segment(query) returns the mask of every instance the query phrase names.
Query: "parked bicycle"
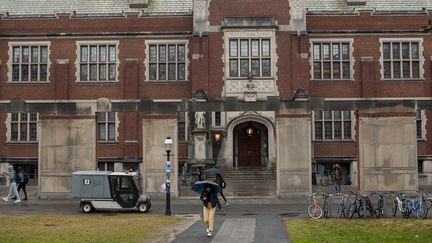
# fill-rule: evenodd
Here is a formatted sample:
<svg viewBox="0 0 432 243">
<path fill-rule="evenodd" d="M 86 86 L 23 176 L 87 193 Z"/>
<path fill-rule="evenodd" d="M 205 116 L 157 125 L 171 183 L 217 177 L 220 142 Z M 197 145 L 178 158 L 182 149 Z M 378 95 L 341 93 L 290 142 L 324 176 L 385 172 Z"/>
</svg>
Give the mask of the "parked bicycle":
<svg viewBox="0 0 432 243">
<path fill-rule="evenodd" d="M 339 203 L 337 217 L 340 218 L 348 218 L 349 214 L 349 209 L 350 203 L 349 198 L 349 194 L 341 194 L 341 200 Z"/>
<path fill-rule="evenodd" d="M 380 218 L 383 217 L 384 217 L 384 193 L 378 193 L 378 199 L 377 208 L 375 213 L 376 217 Z"/>
<path fill-rule="evenodd" d="M 349 210 L 349 219 L 352 219 L 353 216 L 356 212 L 360 218 L 364 216 L 365 206 L 362 201 L 360 196 L 357 194 L 351 191 L 350 194 L 355 196 L 353 197 L 355 197 L 353 202 L 351 204 Z"/>
<path fill-rule="evenodd" d="M 193 184 L 199 180 L 199 176 L 201 173 L 200 169 L 197 167 L 193 168 L 191 168 L 191 172 L 189 173 L 183 174 L 183 173 L 179 175 L 179 179 L 181 182 L 183 186 L 188 185 L 192 186 Z"/>
<path fill-rule="evenodd" d="M 365 210 L 367 210 L 370 214 L 371 217 L 375 216 L 376 211 L 375 210 L 373 207 L 373 206 L 369 197 L 365 194 L 363 194 L 362 197 L 362 199 L 364 203 Z"/>
<path fill-rule="evenodd" d="M 310 217 L 314 219 L 318 219 L 322 217 L 323 212 L 322 208 L 317 204 L 316 197 L 316 193 L 314 193 L 308 198 L 312 197 L 311 201 L 307 204 L 309 204 L 311 205 L 308 205 L 307 212 Z"/>
<path fill-rule="evenodd" d="M 322 209 L 323 209 L 323 217 L 327 219 L 331 213 L 331 197 L 333 196 L 332 194 L 322 193 L 324 201 Z"/>
<path fill-rule="evenodd" d="M 405 205 L 403 205 L 406 211 L 405 216 L 407 218 L 409 218 L 410 214 L 415 212 L 418 219 L 424 219 L 427 215 L 427 209 L 425 205 L 424 194 L 422 193 L 420 193 L 418 199 L 409 198 L 405 199 L 404 204 Z"/>
<path fill-rule="evenodd" d="M 396 196 L 393 203 L 392 212 L 393 217 L 395 217 L 398 211 L 401 213 L 401 216 L 406 218 L 406 215 L 407 211 L 405 207 L 404 208 L 405 194 L 392 192 L 392 194 L 396 194 Z"/>
<path fill-rule="evenodd" d="M 425 218 L 427 218 L 428 212 L 429 214 L 429 210 L 432 208 L 432 197 L 429 197 L 425 199 L 425 201 L 426 203 L 425 203 L 427 210 Z M 427 202 L 429 202 L 428 206 L 427 204 Z"/>
<path fill-rule="evenodd" d="M 324 186 L 325 186 L 329 185 L 334 184 L 334 175 L 333 171 L 332 171 L 328 169 L 326 169 L 325 171 L 324 169 L 324 174 L 321 176 L 320 181 L 321 185 Z"/>
</svg>

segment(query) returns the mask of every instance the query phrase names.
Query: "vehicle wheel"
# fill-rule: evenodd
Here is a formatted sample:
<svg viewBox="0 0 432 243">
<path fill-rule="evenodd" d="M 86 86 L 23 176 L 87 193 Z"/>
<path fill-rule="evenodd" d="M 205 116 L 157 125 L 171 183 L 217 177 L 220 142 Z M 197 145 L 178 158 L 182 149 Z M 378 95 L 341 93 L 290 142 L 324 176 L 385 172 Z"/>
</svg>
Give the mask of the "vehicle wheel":
<svg viewBox="0 0 432 243">
<path fill-rule="evenodd" d="M 93 212 L 94 209 L 91 203 L 87 202 L 85 204 L 84 202 L 81 206 L 82 211 L 85 213 L 89 213 Z"/>
<path fill-rule="evenodd" d="M 328 176 L 322 176 L 320 180 L 321 185 L 323 186 L 327 186 L 329 182 L 329 180 Z"/>
<path fill-rule="evenodd" d="M 142 203 L 138 205 L 138 210 L 143 213 L 145 213 L 149 211 L 149 208 L 147 203 Z"/>
<path fill-rule="evenodd" d="M 420 209 L 419 207 L 416 214 L 418 219 L 425 219 L 427 215 L 427 213 L 428 213 L 425 205 L 421 205 L 423 206 L 420 206 Z"/>
<path fill-rule="evenodd" d="M 310 217 L 314 219 L 318 219 L 322 217 L 323 211 L 319 205 L 312 205 L 310 206 L 309 207 L 307 212 Z"/>
<path fill-rule="evenodd" d="M 398 203 L 395 201 L 394 201 L 392 209 L 392 213 L 393 217 L 395 217 L 398 209 Z"/>
</svg>

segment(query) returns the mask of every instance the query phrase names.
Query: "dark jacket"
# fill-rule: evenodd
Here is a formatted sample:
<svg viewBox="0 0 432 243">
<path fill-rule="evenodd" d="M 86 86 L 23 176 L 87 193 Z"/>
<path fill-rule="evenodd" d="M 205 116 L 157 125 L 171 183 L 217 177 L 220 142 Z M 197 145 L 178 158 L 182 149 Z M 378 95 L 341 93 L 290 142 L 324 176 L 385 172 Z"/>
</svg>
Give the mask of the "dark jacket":
<svg viewBox="0 0 432 243">
<path fill-rule="evenodd" d="M 220 210 L 222 208 L 217 196 L 217 195 L 218 194 L 213 191 L 208 192 L 205 190 L 202 191 L 200 198 L 203 202 L 204 207 L 207 207 L 209 202 L 210 202 L 213 208 L 217 206 Z"/>
</svg>

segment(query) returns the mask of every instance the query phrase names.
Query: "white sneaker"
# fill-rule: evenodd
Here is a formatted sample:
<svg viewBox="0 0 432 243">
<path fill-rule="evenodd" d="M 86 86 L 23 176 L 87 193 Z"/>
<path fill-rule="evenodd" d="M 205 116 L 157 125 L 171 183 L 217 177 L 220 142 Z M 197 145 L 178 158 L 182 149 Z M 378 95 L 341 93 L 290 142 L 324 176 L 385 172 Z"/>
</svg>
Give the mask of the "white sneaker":
<svg viewBox="0 0 432 243">
<path fill-rule="evenodd" d="M 227 201 L 226 203 L 225 201 L 224 206 L 229 206 L 230 205 Z"/>
<path fill-rule="evenodd" d="M 8 198 L 2 198 L 6 203 L 8 200 Z"/>
<path fill-rule="evenodd" d="M 213 231 L 209 230 L 207 236 L 210 237 L 211 237 L 212 232 Z"/>
<path fill-rule="evenodd" d="M 206 231 L 208 235 L 209 232 L 209 229 L 207 227 Z"/>
<path fill-rule="evenodd" d="M 13 202 L 17 203 L 21 202 L 21 200 L 17 199 L 19 200 L 16 200 Z"/>
</svg>

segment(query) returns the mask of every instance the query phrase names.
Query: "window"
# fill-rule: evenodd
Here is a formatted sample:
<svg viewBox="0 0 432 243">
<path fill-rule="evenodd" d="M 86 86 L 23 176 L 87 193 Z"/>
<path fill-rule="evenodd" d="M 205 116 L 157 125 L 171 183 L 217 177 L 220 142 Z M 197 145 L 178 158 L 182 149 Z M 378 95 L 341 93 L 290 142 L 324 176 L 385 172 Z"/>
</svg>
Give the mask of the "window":
<svg viewBox="0 0 432 243">
<path fill-rule="evenodd" d="M 118 56 L 117 51 L 117 43 L 103 44 L 94 44 L 78 43 L 79 47 L 79 81 L 84 82 L 110 82 L 117 81 L 117 60 Z"/>
<path fill-rule="evenodd" d="M 215 112 L 215 126 L 221 126 L 221 112 Z"/>
<path fill-rule="evenodd" d="M 148 72 L 147 76 L 148 80 L 155 81 L 181 81 L 186 80 L 187 76 L 187 42 L 171 42 L 169 43 L 149 43 L 148 46 L 147 65 Z"/>
<path fill-rule="evenodd" d="M 351 47 L 351 42 L 313 42 L 312 46 L 313 68 L 313 80 L 342 80 L 351 79 L 352 76 L 351 71 L 352 64 L 351 59 L 352 48 Z"/>
<path fill-rule="evenodd" d="M 186 141 L 186 113 L 184 112 L 179 112 L 178 115 L 177 120 L 178 118 L 178 140 L 181 141 Z"/>
<path fill-rule="evenodd" d="M 249 77 L 249 73 L 253 77 L 271 77 L 271 52 L 270 39 L 246 39 L 238 38 L 234 39 L 230 38 L 229 41 L 229 77 Z"/>
<path fill-rule="evenodd" d="M 382 79 L 420 79 L 421 65 L 421 48 L 420 41 L 385 41 L 385 40 L 381 42 L 382 48 Z"/>
<path fill-rule="evenodd" d="M 314 140 L 352 140 L 352 126 L 351 111 L 314 111 Z"/>
<path fill-rule="evenodd" d="M 116 141 L 116 113 L 114 112 L 99 112 L 101 113 L 97 113 L 97 117 L 99 136 L 98 141 L 101 142 L 112 142 Z"/>
<path fill-rule="evenodd" d="M 424 125 L 423 118 L 423 111 L 421 110 L 417 110 L 416 113 L 416 133 L 417 139 L 425 139 L 425 133 L 423 129 Z"/>
<path fill-rule="evenodd" d="M 98 162 L 98 170 L 101 171 L 114 171 L 114 162 Z"/>
<path fill-rule="evenodd" d="M 11 82 L 47 82 L 48 80 L 47 76 L 48 64 L 48 44 L 40 45 L 29 45 L 11 44 L 12 53 L 11 58 L 12 56 L 12 75 Z"/>
<path fill-rule="evenodd" d="M 10 113 L 10 141 L 17 142 L 37 142 L 37 126 L 38 118 L 37 113 Z"/>
</svg>

